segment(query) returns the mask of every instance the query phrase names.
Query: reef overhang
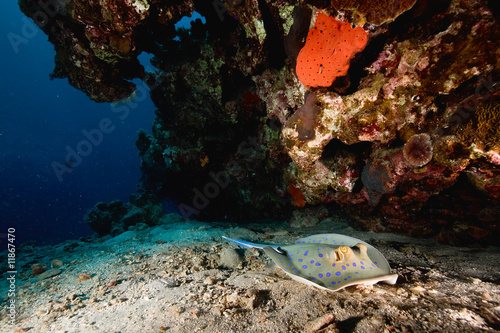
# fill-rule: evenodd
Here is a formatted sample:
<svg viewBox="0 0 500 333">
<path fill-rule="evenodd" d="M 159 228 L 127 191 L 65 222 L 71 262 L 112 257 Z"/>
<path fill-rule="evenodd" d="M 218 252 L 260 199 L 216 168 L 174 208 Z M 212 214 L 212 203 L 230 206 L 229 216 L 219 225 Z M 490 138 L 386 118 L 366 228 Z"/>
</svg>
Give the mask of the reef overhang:
<svg viewBox="0 0 500 333">
<path fill-rule="evenodd" d="M 139 183 L 140 191 L 157 198 L 176 198 L 184 218 L 229 219 L 283 218 L 300 209 L 310 215 L 323 216 L 325 209 L 343 208 L 363 228 L 429 237 L 453 244 L 493 243 L 500 232 L 500 142 L 499 37 L 498 12 L 485 0 L 455 0 L 391 2 L 391 10 L 380 10 L 375 2 L 367 1 L 356 9 L 347 1 L 197 1 L 121 0 L 105 1 L 57 0 L 45 2 L 22 0 L 19 7 L 48 35 L 56 50 L 54 78 L 68 78 L 69 83 L 99 102 L 117 102 L 134 93 L 133 78 L 143 79 L 157 108 L 151 135 L 140 131 L 137 144 L 142 160 L 143 177 Z M 194 22 L 189 30 L 175 30 L 175 23 L 195 10 L 206 18 L 206 23 Z M 136 58 L 142 52 L 153 54 L 152 69 L 145 69 Z M 338 40 L 332 48 L 330 38 Z"/>
</svg>

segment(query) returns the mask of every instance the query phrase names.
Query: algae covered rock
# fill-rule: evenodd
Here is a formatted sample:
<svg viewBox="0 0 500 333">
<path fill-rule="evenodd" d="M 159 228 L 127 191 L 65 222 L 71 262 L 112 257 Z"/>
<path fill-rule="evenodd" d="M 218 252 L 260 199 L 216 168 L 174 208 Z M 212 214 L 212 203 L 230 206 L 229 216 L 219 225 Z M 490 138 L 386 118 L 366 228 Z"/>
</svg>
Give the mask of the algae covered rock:
<svg viewBox="0 0 500 333">
<path fill-rule="evenodd" d="M 87 212 L 84 218 L 85 222 L 95 231 L 100 235 L 112 234 L 113 235 L 119 234 L 127 230 L 131 227 L 140 224 L 146 224 L 150 226 L 158 224 L 160 219 L 164 214 L 161 204 L 151 201 L 152 197 L 147 195 L 131 195 L 131 203 L 124 203 L 119 200 L 115 200 L 108 203 L 101 202 L 97 204 Z"/>
</svg>

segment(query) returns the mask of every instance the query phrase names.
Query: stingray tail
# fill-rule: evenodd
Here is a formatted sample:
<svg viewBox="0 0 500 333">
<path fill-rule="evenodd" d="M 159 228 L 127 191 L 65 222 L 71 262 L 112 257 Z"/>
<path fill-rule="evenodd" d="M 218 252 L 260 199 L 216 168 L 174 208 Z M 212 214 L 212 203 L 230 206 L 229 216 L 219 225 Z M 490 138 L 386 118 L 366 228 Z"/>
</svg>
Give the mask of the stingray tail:
<svg viewBox="0 0 500 333">
<path fill-rule="evenodd" d="M 253 248 L 262 249 L 269 246 L 268 244 L 259 244 L 253 243 L 246 241 L 234 239 L 227 237 L 223 236 L 221 237 L 239 246 L 246 248 Z M 271 246 L 273 248 L 277 248 L 277 246 Z"/>
</svg>

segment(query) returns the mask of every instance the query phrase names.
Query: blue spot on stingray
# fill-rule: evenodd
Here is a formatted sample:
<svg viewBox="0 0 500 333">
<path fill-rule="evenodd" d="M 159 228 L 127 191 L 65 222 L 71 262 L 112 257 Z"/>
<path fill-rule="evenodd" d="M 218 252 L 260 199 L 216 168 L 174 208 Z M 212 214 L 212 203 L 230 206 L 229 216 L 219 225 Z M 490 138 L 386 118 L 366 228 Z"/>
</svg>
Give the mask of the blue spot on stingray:
<svg viewBox="0 0 500 333">
<path fill-rule="evenodd" d="M 319 253 L 318 255 L 319 257 L 323 257 L 323 254 Z"/>
<path fill-rule="evenodd" d="M 331 284 L 334 285 L 337 283 L 333 281 L 332 280 Z"/>
<path fill-rule="evenodd" d="M 346 267 L 344 266 L 340 267 L 343 269 L 341 270 L 346 270 Z"/>
<path fill-rule="evenodd" d="M 298 259 L 299 262 L 303 262 L 303 259 Z"/>
<path fill-rule="evenodd" d="M 335 267 L 336 266 L 335 262 L 333 265 L 332 263 L 332 267 Z"/>
<path fill-rule="evenodd" d="M 360 263 L 361 265 L 365 265 L 364 264 L 361 260 Z"/>
<path fill-rule="evenodd" d="M 348 276 L 348 279 L 352 278 L 350 277 L 352 276 Z"/>
<path fill-rule="evenodd" d="M 319 263 L 314 264 L 317 266 L 321 266 L 321 264 Z"/>
<path fill-rule="evenodd" d="M 314 260 L 311 260 L 310 263 L 313 264 L 314 264 Z"/>
<path fill-rule="evenodd" d="M 303 265 L 302 267 L 303 269 L 307 269 L 308 268 L 307 265 Z"/>
<path fill-rule="evenodd" d="M 347 278 L 343 279 L 346 281 L 347 281 Z"/>
<path fill-rule="evenodd" d="M 336 276 L 340 276 L 341 274 L 341 272 L 336 272 L 335 274 Z"/>
<path fill-rule="evenodd" d="M 360 268 L 364 270 L 366 268 L 364 266 L 360 266 L 362 267 Z"/>
<path fill-rule="evenodd" d="M 374 262 L 374 264 L 379 264 L 376 262 Z"/>
<path fill-rule="evenodd" d="M 316 280 L 316 278 L 312 277 L 311 278 L 312 280 Z"/>
<path fill-rule="evenodd" d="M 298 255 L 300 253 L 300 249 L 297 253 Z"/>
<path fill-rule="evenodd" d="M 290 258 L 289 261 L 293 261 L 295 259 Z"/>
<path fill-rule="evenodd" d="M 308 251 L 307 250 L 304 254 L 304 256 L 307 256 L 308 255 Z"/>
<path fill-rule="evenodd" d="M 359 274 L 359 272 L 355 272 L 355 274 Z"/>
<path fill-rule="evenodd" d="M 318 274 L 319 279 L 320 278 L 323 278 L 323 274 Z"/>
<path fill-rule="evenodd" d="M 356 263 L 354 261 L 353 266 L 354 267 L 356 267 Z"/>
<path fill-rule="evenodd" d="M 349 264 L 346 264 L 347 267 L 349 267 Z"/>
<path fill-rule="evenodd" d="M 288 263 L 287 266 L 290 266 L 292 264 Z"/>
<path fill-rule="evenodd" d="M 331 275 L 332 274 L 328 272 L 326 275 L 326 277 L 330 277 Z"/>
</svg>

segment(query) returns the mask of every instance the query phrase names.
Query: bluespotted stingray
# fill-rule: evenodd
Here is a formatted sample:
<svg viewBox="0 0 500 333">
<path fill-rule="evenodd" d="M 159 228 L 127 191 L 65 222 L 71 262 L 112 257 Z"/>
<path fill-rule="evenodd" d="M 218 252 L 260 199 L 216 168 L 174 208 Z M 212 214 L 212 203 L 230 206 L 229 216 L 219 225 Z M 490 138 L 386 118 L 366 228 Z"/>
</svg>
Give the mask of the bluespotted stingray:
<svg viewBox="0 0 500 333">
<path fill-rule="evenodd" d="M 397 274 L 390 274 L 390 266 L 386 259 L 379 251 L 369 244 L 356 238 L 338 234 L 319 234 L 298 239 L 294 245 L 283 246 L 259 244 L 223 237 L 227 240 L 245 248 L 254 248 L 261 249 L 286 273 L 297 281 L 322 289 L 337 291 L 349 286 L 362 284 L 367 285 L 383 282 L 390 284 L 396 284 Z"/>
</svg>

